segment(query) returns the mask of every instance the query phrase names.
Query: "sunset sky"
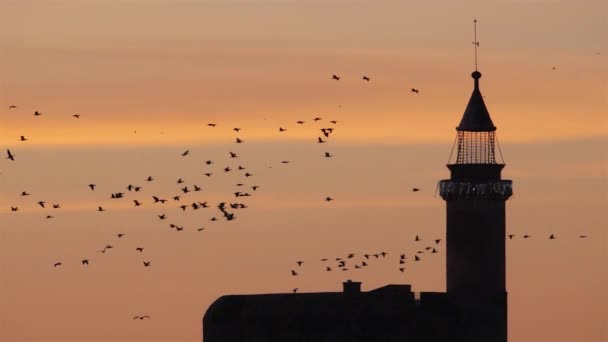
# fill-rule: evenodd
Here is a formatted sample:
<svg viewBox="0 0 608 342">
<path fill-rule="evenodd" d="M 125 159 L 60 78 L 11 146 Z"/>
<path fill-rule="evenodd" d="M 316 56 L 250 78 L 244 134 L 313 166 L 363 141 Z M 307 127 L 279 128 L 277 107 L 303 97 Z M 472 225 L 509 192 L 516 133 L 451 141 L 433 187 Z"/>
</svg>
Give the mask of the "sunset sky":
<svg viewBox="0 0 608 342">
<path fill-rule="evenodd" d="M 377 263 L 365 270 L 326 273 L 319 259 L 385 251 L 392 257 L 421 248 L 412 240 L 418 234 L 426 241 L 445 237 L 445 203 L 435 192 L 437 181 L 449 177 L 447 167 L 455 131 L 473 87 L 473 18 L 478 20 L 480 87 L 495 125 L 505 164 L 503 178 L 514 180 L 514 195 L 507 203 L 507 231 L 517 237 L 507 241 L 507 280 L 510 342 L 598 342 L 608 340 L 608 269 L 606 225 L 608 213 L 608 1 L 509 0 L 493 1 L 301 0 L 0 0 L 0 341 L 183 342 L 201 340 L 201 316 L 212 301 L 226 293 L 254 293 L 339 291 L 345 279 L 361 280 L 365 291 L 391 283 L 412 284 L 414 291 L 445 291 L 445 249 L 400 273 L 393 260 Z M 171 199 L 184 186 L 200 185 L 204 191 L 181 196 L 184 203 L 245 201 L 250 208 L 239 210 L 235 221 L 208 221 L 218 209 L 180 210 L 181 203 L 152 204 L 152 195 Z M 235 200 L 236 183 L 261 186 L 250 198 Z M 336 127 L 326 144 L 316 143 L 323 127 Z M 289 275 L 297 260 L 305 260 L 298 278 Z M 42 209 L 37 202 L 60 203 L 61 209 Z M 142 186 L 141 193 L 128 193 L 126 185 Z M 132 321 L 139 313 L 154 317 L 149 321 Z M 126 192 L 125 200 L 109 199 L 114 192 Z M 222 169 L 241 165 L 248 169 L 226 173 Z M 96 252 L 109 243 L 116 247 L 105 254 Z M 168 227 L 170 223 L 186 227 L 180 233 Z M 6 160 L 6 148 L 15 154 L 15 161 Z M 144 203 L 135 209 L 134 198 Z M 516 239 L 530 233 L 530 240 Z M 237 136 L 246 143 L 234 144 Z"/>
</svg>

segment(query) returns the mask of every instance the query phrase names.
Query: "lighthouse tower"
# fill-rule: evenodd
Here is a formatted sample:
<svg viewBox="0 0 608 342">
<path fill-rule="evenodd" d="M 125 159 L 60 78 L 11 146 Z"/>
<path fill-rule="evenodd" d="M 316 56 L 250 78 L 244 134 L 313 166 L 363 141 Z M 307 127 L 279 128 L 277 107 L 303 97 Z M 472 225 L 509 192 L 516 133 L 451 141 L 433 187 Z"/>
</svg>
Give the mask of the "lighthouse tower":
<svg viewBox="0 0 608 342">
<path fill-rule="evenodd" d="M 456 146 L 457 152 L 454 160 L 447 166 L 451 173 L 450 179 L 440 181 L 440 195 L 446 201 L 447 213 L 446 239 L 447 243 L 447 292 L 451 302 L 455 304 L 461 316 L 460 323 L 466 332 L 466 342 L 507 342 L 507 296 L 505 278 L 505 202 L 512 194 L 512 181 L 501 179 L 501 172 L 505 165 L 496 161 L 496 129 L 489 114 L 480 91 L 479 81 L 482 75 L 476 70 L 472 75 L 474 82 L 474 89 L 463 116 L 457 128 Z"/>
</svg>

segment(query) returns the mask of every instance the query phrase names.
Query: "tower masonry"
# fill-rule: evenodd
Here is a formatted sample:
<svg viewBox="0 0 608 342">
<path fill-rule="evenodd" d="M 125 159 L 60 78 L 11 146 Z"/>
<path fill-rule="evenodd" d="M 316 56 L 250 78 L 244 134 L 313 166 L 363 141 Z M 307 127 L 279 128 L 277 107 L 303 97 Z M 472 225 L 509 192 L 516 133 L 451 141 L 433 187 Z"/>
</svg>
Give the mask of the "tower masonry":
<svg viewBox="0 0 608 342">
<path fill-rule="evenodd" d="M 439 184 L 440 195 L 446 201 L 447 281 L 447 293 L 450 300 L 458 306 L 468 333 L 467 341 L 507 342 L 507 296 L 505 276 L 505 202 L 512 194 L 512 180 L 501 180 L 501 172 L 506 164 L 496 162 L 496 129 L 490 117 L 479 88 L 480 72 L 476 71 L 471 74 L 474 80 L 474 89 L 461 121 L 457 128 L 456 147 L 457 151 L 454 162 L 447 165 L 451 173 L 450 179 L 441 180 Z"/>
</svg>

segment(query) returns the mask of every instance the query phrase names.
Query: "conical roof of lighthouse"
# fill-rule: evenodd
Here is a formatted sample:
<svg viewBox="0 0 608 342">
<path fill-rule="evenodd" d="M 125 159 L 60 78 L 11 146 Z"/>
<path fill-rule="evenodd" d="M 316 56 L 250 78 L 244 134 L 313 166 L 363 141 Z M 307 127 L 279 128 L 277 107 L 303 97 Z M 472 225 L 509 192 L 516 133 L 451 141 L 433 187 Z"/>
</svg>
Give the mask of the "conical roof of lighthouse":
<svg viewBox="0 0 608 342">
<path fill-rule="evenodd" d="M 481 77 L 481 73 L 476 70 L 471 75 L 474 80 L 474 89 L 463 115 L 460 123 L 456 129 L 458 131 L 485 132 L 490 132 L 496 130 L 485 104 L 479 88 L 479 80 Z"/>
</svg>

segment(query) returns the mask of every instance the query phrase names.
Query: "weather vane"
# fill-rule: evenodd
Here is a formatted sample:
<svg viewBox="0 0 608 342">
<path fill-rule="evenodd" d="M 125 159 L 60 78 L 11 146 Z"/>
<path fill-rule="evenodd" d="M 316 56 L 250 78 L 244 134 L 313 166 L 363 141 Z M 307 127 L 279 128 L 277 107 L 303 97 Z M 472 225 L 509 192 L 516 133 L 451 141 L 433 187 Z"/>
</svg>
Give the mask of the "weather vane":
<svg viewBox="0 0 608 342">
<path fill-rule="evenodd" d="M 477 47 L 479 47 L 479 43 L 477 40 L 477 31 L 476 29 L 477 25 L 477 21 L 478 20 L 474 19 L 474 39 L 473 43 L 475 51 L 475 70 L 476 72 L 478 68 L 477 57 Z"/>
</svg>

